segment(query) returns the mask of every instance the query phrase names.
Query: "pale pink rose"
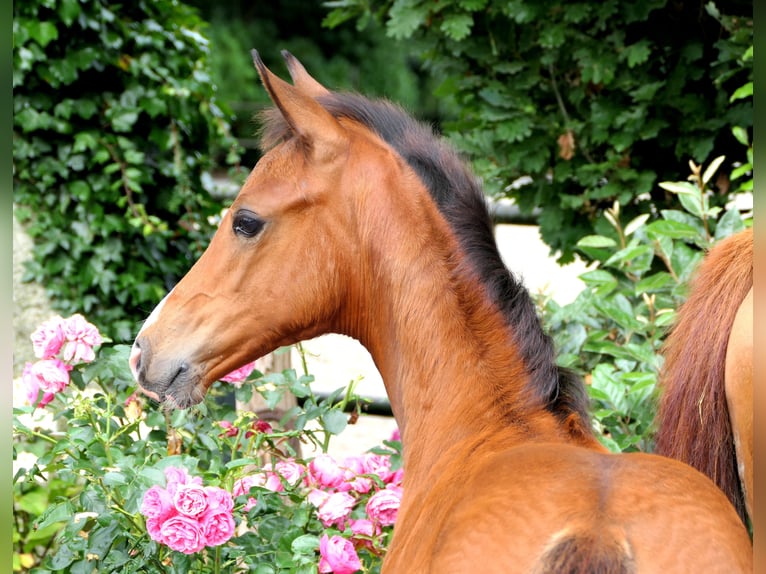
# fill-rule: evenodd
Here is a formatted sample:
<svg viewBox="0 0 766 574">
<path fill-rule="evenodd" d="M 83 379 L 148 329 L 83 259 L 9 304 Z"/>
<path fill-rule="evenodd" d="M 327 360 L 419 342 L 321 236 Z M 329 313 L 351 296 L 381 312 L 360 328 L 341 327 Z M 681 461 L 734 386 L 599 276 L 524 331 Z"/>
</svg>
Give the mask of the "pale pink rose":
<svg viewBox="0 0 766 574">
<path fill-rule="evenodd" d="M 176 508 L 180 513 L 190 517 L 196 517 L 205 511 L 208 507 L 207 497 L 205 490 L 201 485 L 193 484 L 179 484 L 173 496 L 173 502 Z"/>
<path fill-rule="evenodd" d="M 313 489 L 308 493 L 307 498 L 308 502 L 318 509 L 322 504 L 329 498 L 330 494 L 329 492 L 319 489 Z"/>
<path fill-rule="evenodd" d="M 231 512 L 233 508 L 233 503 L 232 494 L 222 488 L 209 486 L 204 489 L 207 497 L 208 509 L 211 510 L 226 512 Z"/>
<path fill-rule="evenodd" d="M 59 315 L 41 324 L 31 336 L 35 356 L 41 359 L 48 359 L 53 357 L 60 351 L 65 339 L 64 330 L 64 320 Z"/>
<path fill-rule="evenodd" d="M 371 490 L 373 483 L 372 479 L 364 476 L 359 476 L 367 473 L 365 462 L 363 456 L 350 456 L 343 459 L 339 466 L 343 469 L 343 482 L 337 486 L 337 490 L 344 491 L 353 490 L 360 493 L 366 493 Z"/>
<path fill-rule="evenodd" d="M 371 521 L 367 519 L 353 519 L 348 522 L 348 526 L 353 533 L 352 540 L 356 548 L 365 547 L 372 548 L 373 544 L 371 539 L 380 534 L 381 531 L 379 525 L 375 524 Z"/>
<path fill-rule="evenodd" d="M 289 460 L 282 460 L 277 462 L 274 467 L 275 473 L 282 477 L 290 486 L 296 486 L 302 481 L 305 468 L 300 464 L 291 459 Z"/>
<path fill-rule="evenodd" d="M 399 486 L 402 484 L 404 475 L 404 468 L 400 468 L 394 472 L 390 480 L 390 485 L 394 485 Z"/>
<path fill-rule="evenodd" d="M 169 518 L 162 523 L 160 527 L 160 532 L 161 542 L 174 550 L 188 554 L 199 552 L 205 547 L 205 537 L 201 525 L 197 519 L 185 516 L 180 514 Z"/>
<path fill-rule="evenodd" d="M 262 487 L 275 492 L 283 490 L 281 482 L 276 474 L 267 471 L 265 472 L 259 472 L 247 475 L 235 481 L 232 491 L 232 495 L 236 497 L 248 494 L 252 487 Z M 257 504 L 257 500 L 253 497 L 249 497 L 243 509 L 246 513 Z"/>
<path fill-rule="evenodd" d="M 163 542 L 161 531 L 161 527 L 163 523 L 163 519 L 156 517 L 148 517 L 146 520 L 146 528 L 149 535 L 151 539 L 161 543 Z"/>
<path fill-rule="evenodd" d="M 364 468 L 365 474 L 370 474 L 377 475 L 385 483 L 390 483 L 394 476 L 394 473 L 391 469 L 391 462 L 389 456 L 372 453 L 367 453 L 364 458 Z"/>
<path fill-rule="evenodd" d="M 324 574 L 328 573 L 341 574 L 352 574 L 361 569 L 361 563 L 351 541 L 337 535 L 330 537 L 325 533 L 320 540 L 320 560 L 318 568 L 319 572 Z"/>
<path fill-rule="evenodd" d="M 230 512 L 219 510 L 209 510 L 202 515 L 199 520 L 203 533 L 206 546 L 216 546 L 225 543 L 233 536 L 235 528 L 235 522 Z"/>
<path fill-rule="evenodd" d="M 255 360 L 231 372 L 225 376 L 220 379 L 222 381 L 232 383 L 236 385 L 239 385 L 246 380 L 248 376 L 252 373 L 255 368 Z"/>
<path fill-rule="evenodd" d="M 154 485 L 148 489 L 144 495 L 141 506 L 140 512 L 148 518 L 154 518 L 162 521 L 177 512 L 173 502 L 173 497 L 169 494 L 167 490 L 158 485 Z"/>
<path fill-rule="evenodd" d="M 51 401 L 56 393 L 64 389 L 70 381 L 69 371 L 73 368 L 58 359 L 43 359 L 33 364 L 27 363 L 22 374 L 22 381 L 24 385 L 28 401 L 34 405 L 41 390 L 44 396 L 36 406 L 43 407 Z"/>
<path fill-rule="evenodd" d="M 401 501 L 402 493 L 401 487 L 389 485 L 387 488 L 381 490 L 371 496 L 366 505 L 366 511 L 372 522 L 381 526 L 388 526 L 395 523 Z"/>
<path fill-rule="evenodd" d="M 63 329 L 66 342 L 63 348 L 63 356 L 65 360 L 73 363 L 82 362 L 90 362 L 94 360 L 95 356 L 93 347 L 99 345 L 103 342 L 102 338 L 97 328 L 86 320 L 81 314 L 75 314 L 64 321 Z"/>
<path fill-rule="evenodd" d="M 330 455 L 324 454 L 320 454 L 309 463 L 308 468 L 309 480 L 314 483 L 322 487 L 329 488 L 334 488 L 340 486 L 344 480 L 344 471 L 339 465 L 335 458 Z"/>
<path fill-rule="evenodd" d="M 349 517 L 356 501 L 353 497 L 346 492 L 336 492 L 329 495 L 325 501 L 320 505 L 316 512 L 317 516 L 325 527 L 336 525 L 341 528 L 343 528 L 347 518 Z"/>
<path fill-rule="evenodd" d="M 171 496 L 174 496 L 179 485 L 190 484 L 202 485 L 202 479 L 199 477 L 193 477 L 183 468 L 169 467 L 165 469 L 164 473 L 166 477 L 166 487 Z"/>
</svg>

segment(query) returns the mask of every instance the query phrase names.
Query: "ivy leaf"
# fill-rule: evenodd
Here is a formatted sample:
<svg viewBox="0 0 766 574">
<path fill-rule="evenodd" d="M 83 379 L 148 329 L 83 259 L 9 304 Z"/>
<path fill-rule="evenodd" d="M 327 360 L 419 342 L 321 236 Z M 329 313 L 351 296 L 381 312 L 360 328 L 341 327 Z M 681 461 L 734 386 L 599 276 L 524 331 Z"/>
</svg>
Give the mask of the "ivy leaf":
<svg viewBox="0 0 766 574">
<path fill-rule="evenodd" d="M 53 22 L 45 21 L 41 22 L 37 21 L 27 21 L 25 22 L 29 36 L 37 42 L 40 46 L 44 48 L 52 41 L 58 39 L 58 30 Z"/>
</svg>

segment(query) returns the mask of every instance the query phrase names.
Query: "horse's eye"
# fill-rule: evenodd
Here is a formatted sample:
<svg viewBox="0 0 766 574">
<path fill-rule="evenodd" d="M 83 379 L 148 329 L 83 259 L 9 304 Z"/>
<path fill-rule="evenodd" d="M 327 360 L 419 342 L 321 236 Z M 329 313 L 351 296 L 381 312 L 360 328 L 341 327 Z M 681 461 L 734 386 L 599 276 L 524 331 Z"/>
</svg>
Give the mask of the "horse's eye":
<svg viewBox="0 0 766 574">
<path fill-rule="evenodd" d="M 237 212 L 233 218 L 233 222 L 232 224 L 234 232 L 245 237 L 253 237 L 257 235 L 265 225 L 265 221 L 260 218 L 253 212 L 245 210 L 242 210 Z"/>
</svg>

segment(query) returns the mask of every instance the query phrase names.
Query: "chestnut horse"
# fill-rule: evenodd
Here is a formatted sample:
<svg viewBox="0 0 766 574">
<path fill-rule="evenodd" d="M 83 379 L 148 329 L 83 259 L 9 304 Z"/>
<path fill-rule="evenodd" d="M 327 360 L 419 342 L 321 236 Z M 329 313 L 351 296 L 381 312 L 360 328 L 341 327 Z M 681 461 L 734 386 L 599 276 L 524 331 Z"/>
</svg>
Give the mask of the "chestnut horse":
<svg viewBox="0 0 766 574">
<path fill-rule="evenodd" d="M 674 325 L 664 344 L 665 363 L 660 376 L 661 397 L 656 421 L 657 429 L 655 452 L 686 462 L 709 476 L 730 499 L 745 522 L 752 515 L 753 487 L 752 364 L 753 328 L 753 231 L 748 229 L 721 241 L 707 254 L 692 280 L 689 297 L 680 309 Z"/>
<path fill-rule="evenodd" d="M 649 454 L 610 454 L 591 432 L 584 386 L 580 380 L 557 368 L 551 339 L 544 333 L 529 293 L 501 262 L 482 188 L 453 150 L 397 106 L 357 95 L 331 92 L 314 80 L 294 57 L 284 52 L 293 85 L 272 74 L 254 51 L 255 66 L 275 107 L 266 117 L 262 145 L 267 151 L 252 171 L 201 258 L 150 315 L 135 340 L 130 361 L 136 380 L 150 397 L 182 409 L 202 400 L 209 385 L 235 368 L 278 347 L 333 331 L 355 337 L 369 350 L 383 379 L 402 436 L 405 472 L 403 500 L 382 571 L 388 573 L 606 573 L 751 572 L 752 546 L 747 532 L 727 498 L 706 476 L 681 462 Z"/>
</svg>

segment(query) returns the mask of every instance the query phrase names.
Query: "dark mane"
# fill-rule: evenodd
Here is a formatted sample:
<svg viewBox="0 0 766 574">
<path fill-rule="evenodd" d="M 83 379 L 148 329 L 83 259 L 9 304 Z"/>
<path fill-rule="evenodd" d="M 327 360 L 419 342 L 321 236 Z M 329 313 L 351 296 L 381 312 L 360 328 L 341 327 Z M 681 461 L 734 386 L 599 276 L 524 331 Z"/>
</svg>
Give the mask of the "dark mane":
<svg viewBox="0 0 766 574">
<path fill-rule="evenodd" d="M 316 99 L 335 117 L 352 119 L 372 130 L 400 154 L 422 180 L 440 210 L 453 229 L 468 259 L 485 286 L 489 296 L 501 310 L 514 333 L 524 334 L 515 339 L 531 375 L 533 387 L 549 410 L 564 420 L 571 412 L 578 415 L 589 429 L 588 398 L 581 380 L 572 373 L 557 367 L 552 339 L 544 332 L 529 292 L 502 262 L 494 237 L 493 228 L 485 197 L 478 181 L 451 146 L 436 136 L 430 127 L 414 119 L 400 107 L 385 100 L 373 101 L 354 93 L 331 93 Z M 267 148 L 290 136 L 289 129 L 281 115 L 272 110 L 264 114 L 262 144 Z"/>
</svg>

